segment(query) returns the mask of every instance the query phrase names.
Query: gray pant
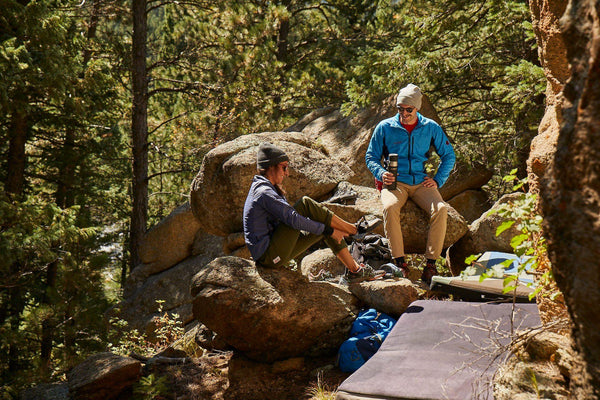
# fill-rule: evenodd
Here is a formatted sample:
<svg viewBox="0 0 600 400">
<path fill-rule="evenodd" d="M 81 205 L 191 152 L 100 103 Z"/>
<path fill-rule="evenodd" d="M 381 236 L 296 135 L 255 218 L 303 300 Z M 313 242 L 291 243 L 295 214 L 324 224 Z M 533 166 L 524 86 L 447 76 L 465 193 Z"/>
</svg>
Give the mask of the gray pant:
<svg viewBox="0 0 600 400">
<path fill-rule="evenodd" d="M 268 267 L 278 267 L 286 264 L 292 259 L 301 254 L 313 245 L 323 239 L 326 245 L 336 254 L 348 246 L 343 239 L 339 244 L 329 236 L 311 234 L 306 232 L 300 231 L 282 223 L 281 223 L 272 234 L 269 246 L 265 252 L 258 261 L 261 265 Z M 294 205 L 294 209 L 300 214 L 312 220 L 324 223 L 326 226 L 330 226 L 333 215 L 333 212 L 311 198 L 304 196 Z"/>
</svg>

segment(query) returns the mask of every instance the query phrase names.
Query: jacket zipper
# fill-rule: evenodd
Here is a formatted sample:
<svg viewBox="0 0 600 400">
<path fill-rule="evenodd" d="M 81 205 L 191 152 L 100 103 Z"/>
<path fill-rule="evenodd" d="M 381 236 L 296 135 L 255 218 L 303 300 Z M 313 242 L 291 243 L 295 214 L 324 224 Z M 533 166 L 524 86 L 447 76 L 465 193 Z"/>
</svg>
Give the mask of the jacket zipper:
<svg viewBox="0 0 600 400">
<path fill-rule="evenodd" d="M 408 142 L 409 144 L 408 149 L 408 153 L 409 171 L 409 175 L 411 176 L 413 186 L 415 183 L 415 179 L 413 175 L 412 174 L 412 169 L 411 156 L 412 152 L 413 140 L 411 132 L 408 132 L 407 130 L 408 136 Z"/>
</svg>

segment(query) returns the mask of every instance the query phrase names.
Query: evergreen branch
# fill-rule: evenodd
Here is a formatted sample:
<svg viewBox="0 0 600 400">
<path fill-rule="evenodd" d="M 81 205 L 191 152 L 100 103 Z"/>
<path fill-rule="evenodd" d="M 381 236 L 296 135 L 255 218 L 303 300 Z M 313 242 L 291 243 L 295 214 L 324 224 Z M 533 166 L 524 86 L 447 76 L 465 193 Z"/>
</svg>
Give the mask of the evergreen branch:
<svg viewBox="0 0 600 400">
<path fill-rule="evenodd" d="M 145 180 L 148 181 L 149 181 L 153 178 L 164 175 L 179 173 L 188 172 L 191 170 L 182 168 L 181 169 L 177 169 L 164 171 L 158 172 L 147 176 Z"/>
<path fill-rule="evenodd" d="M 168 119 L 162 122 L 155 127 L 151 130 L 150 130 L 148 134 L 151 135 L 163 126 L 175 120 L 187 115 L 190 112 L 186 111 L 178 115 Z"/>
</svg>

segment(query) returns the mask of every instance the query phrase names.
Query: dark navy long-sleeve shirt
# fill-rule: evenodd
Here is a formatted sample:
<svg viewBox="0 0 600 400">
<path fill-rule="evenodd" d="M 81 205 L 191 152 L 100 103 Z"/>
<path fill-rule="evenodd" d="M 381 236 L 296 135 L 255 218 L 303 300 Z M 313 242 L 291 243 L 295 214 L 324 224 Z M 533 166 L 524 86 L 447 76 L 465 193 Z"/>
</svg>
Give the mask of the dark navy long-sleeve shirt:
<svg viewBox="0 0 600 400">
<path fill-rule="evenodd" d="M 269 246 L 272 233 L 279 224 L 283 223 L 295 229 L 309 232 L 318 235 L 322 234 L 325 228 L 324 224 L 302 216 L 289 204 L 284 196 L 279 195 L 271 182 L 263 176 L 257 174 L 253 179 L 252 184 L 244 205 L 243 218 L 243 225 L 245 241 L 254 260 L 258 260 L 265 252 Z"/>
</svg>

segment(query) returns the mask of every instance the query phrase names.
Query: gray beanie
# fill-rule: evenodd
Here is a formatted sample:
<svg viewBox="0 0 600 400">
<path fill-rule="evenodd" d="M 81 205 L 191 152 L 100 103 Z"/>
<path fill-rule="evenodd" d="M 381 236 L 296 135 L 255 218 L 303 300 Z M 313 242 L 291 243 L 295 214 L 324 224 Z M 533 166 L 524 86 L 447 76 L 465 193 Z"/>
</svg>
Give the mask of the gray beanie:
<svg viewBox="0 0 600 400">
<path fill-rule="evenodd" d="M 403 104 L 412 106 L 419 110 L 422 104 L 422 94 L 420 88 L 413 84 L 408 84 L 407 86 L 401 89 L 397 97 L 396 106 Z"/>
<path fill-rule="evenodd" d="M 258 169 L 264 169 L 266 170 L 269 166 L 278 164 L 285 161 L 290 161 L 287 155 L 284 151 L 270 143 L 265 142 L 260 144 L 257 154 L 257 165 Z"/>
</svg>

